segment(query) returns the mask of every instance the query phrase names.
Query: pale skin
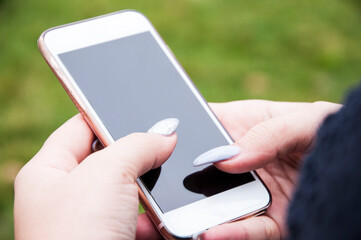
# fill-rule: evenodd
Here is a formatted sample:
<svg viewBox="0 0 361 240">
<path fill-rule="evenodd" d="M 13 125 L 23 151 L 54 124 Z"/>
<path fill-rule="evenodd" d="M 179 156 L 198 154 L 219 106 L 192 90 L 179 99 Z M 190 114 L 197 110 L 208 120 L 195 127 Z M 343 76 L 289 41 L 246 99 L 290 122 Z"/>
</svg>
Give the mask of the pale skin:
<svg viewBox="0 0 361 240">
<path fill-rule="evenodd" d="M 15 182 L 15 202 L 14 207 L 15 239 L 26 239 L 134 239 L 138 212 L 138 192 L 135 183 L 135 179 L 147 171 L 160 165 L 170 156 L 176 143 L 176 134 L 169 136 L 141 133 L 132 134 L 119 140 L 107 148 L 92 154 L 90 147 L 94 137 L 92 132 L 81 116 L 77 115 L 68 121 L 51 135 L 42 148 L 33 159 L 29 161 L 19 173 Z"/>
<path fill-rule="evenodd" d="M 176 134 L 169 136 L 141 133 L 133 134 L 123 138 L 105 149 L 92 154 L 90 148 L 94 136 L 80 115 L 76 115 L 51 135 L 37 155 L 20 171 L 15 182 L 15 195 L 14 218 L 16 239 L 135 239 L 162 239 L 159 234 L 145 214 L 140 215 L 137 220 L 138 206 L 138 198 L 135 179 L 145 172 L 162 164 L 170 155 L 176 145 Z M 264 215 L 212 228 L 199 237 L 203 239 L 281 239 L 287 235 L 285 220 L 287 208 L 297 182 L 303 155 L 309 151 L 314 141 L 317 129 L 327 115 L 336 111 L 342 106 L 326 102 L 308 103 L 292 103 L 251 100 L 217 104 L 211 104 L 212 109 L 241 149 L 240 154 L 228 160 L 214 164 L 220 169 L 227 172 L 238 173 L 256 169 L 259 174 L 271 191 L 273 202 Z"/>
</svg>

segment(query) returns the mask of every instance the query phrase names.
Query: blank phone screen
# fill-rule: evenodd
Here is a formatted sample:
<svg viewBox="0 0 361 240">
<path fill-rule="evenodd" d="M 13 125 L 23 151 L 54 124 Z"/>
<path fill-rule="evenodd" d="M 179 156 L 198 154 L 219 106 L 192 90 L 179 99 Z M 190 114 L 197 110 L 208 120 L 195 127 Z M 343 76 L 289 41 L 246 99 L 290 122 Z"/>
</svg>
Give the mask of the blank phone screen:
<svg viewBox="0 0 361 240">
<path fill-rule="evenodd" d="M 193 162 L 195 158 L 206 151 L 215 147 L 229 144 L 226 139 L 175 67 L 149 31 L 138 34 L 63 53 L 58 55 L 60 59 L 115 141 L 133 132 L 145 132 L 156 123 L 167 118 L 178 118 L 180 122 L 177 130 L 178 140 L 174 151 L 169 159 L 159 168 L 151 170 L 140 178 L 162 211 L 164 213 L 255 180 L 251 173 L 239 174 L 229 174 L 221 172 L 212 165 L 197 167 L 193 167 Z"/>
</svg>

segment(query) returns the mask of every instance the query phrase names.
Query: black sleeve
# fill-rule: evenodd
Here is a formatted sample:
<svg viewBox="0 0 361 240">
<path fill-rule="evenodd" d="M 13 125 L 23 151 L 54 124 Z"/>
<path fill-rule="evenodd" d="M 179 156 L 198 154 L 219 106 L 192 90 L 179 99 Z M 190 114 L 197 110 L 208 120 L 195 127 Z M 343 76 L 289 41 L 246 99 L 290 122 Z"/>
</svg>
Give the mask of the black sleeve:
<svg viewBox="0 0 361 240">
<path fill-rule="evenodd" d="M 328 116 L 319 130 L 317 137 L 315 146 L 312 151 L 305 160 L 300 176 L 299 184 L 289 208 L 288 217 L 289 238 L 310 240 L 315 239 L 325 239 L 329 240 L 336 239 L 361 239 L 361 86 L 350 94 L 347 99 L 344 106 L 338 113 Z"/>
</svg>

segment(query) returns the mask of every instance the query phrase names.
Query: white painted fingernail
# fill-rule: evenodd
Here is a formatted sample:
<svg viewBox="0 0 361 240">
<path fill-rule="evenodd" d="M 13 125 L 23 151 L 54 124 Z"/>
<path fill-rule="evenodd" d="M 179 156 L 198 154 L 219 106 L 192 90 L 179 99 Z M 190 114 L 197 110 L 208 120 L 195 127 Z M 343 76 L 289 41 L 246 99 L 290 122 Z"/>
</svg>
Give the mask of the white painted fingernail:
<svg viewBox="0 0 361 240">
<path fill-rule="evenodd" d="M 199 166 L 224 160 L 225 160 L 234 156 L 240 153 L 240 149 L 238 146 L 230 145 L 225 145 L 227 146 L 223 146 L 215 148 L 214 148 L 202 154 L 195 159 L 193 163 L 194 167 Z"/>
<path fill-rule="evenodd" d="M 166 136 L 168 136 L 174 133 L 177 127 L 178 127 L 179 121 L 177 118 L 168 118 L 158 122 L 154 125 L 148 130 L 148 133 L 154 133 Z"/>
</svg>

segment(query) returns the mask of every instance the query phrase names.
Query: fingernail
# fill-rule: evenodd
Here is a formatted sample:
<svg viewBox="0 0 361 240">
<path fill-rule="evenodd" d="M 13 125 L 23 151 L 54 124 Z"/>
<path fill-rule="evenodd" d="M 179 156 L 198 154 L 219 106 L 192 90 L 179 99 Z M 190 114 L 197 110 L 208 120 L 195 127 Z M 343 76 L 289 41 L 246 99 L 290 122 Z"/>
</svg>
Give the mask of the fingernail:
<svg viewBox="0 0 361 240">
<path fill-rule="evenodd" d="M 159 134 L 164 136 L 168 136 L 174 133 L 177 127 L 178 127 L 179 121 L 177 118 L 168 118 L 158 122 L 154 125 L 148 130 L 148 133 L 154 133 Z"/>
<path fill-rule="evenodd" d="M 234 156 L 240 153 L 240 149 L 238 146 L 230 145 L 225 145 L 227 146 L 223 146 L 215 148 L 214 148 L 202 154 L 195 159 L 193 163 L 194 167 L 199 166 L 224 160 L 225 160 Z"/>
<path fill-rule="evenodd" d="M 91 146 L 91 150 L 94 152 L 98 151 L 104 148 L 104 147 L 100 141 L 98 141 L 100 140 L 96 138 L 93 142 Z"/>
</svg>

